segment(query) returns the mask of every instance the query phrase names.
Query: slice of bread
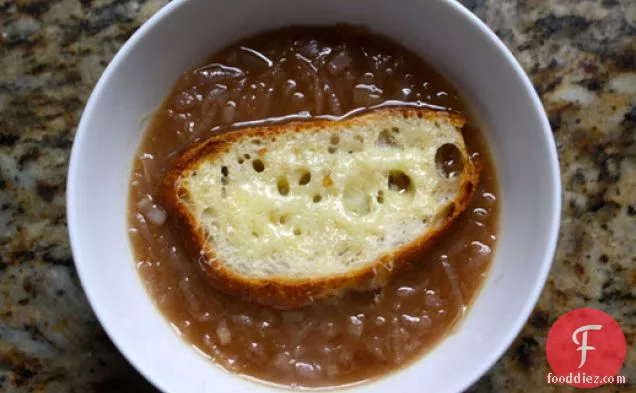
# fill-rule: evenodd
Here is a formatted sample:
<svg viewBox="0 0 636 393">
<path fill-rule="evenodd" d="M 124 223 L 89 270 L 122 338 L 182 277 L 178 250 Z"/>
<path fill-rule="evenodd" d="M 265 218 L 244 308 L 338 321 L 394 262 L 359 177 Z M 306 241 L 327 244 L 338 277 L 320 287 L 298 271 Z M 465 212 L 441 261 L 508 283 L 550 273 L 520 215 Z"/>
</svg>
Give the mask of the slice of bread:
<svg viewBox="0 0 636 393">
<path fill-rule="evenodd" d="M 220 290 L 249 300 L 283 309 L 298 308 L 320 298 L 340 296 L 346 292 L 376 289 L 415 254 L 441 234 L 465 208 L 478 183 L 480 166 L 470 160 L 460 131 L 465 121 L 459 115 L 419 108 L 392 107 L 337 121 L 321 120 L 296 122 L 242 129 L 214 136 L 188 149 L 177 158 L 162 183 L 162 196 L 169 214 L 183 232 L 187 246 L 198 258 L 200 267 L 209 281 Z"/>
</svg>

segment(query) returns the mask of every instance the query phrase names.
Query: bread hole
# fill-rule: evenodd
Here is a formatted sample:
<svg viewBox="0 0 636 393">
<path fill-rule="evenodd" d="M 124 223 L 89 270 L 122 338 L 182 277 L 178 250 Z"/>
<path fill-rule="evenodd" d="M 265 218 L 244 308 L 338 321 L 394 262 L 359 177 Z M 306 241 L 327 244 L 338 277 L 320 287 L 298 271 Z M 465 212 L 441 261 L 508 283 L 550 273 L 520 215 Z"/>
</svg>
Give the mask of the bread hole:
<svg viewBox="0 0 636 393">
<path fill-rule="evenodd" d="M 400 194 L 406 193 L 412 191 L 413 186 L 410 178 L 407 174 L 400 170 L 390 170 L 388 178 L 388 188 L 392 191 L 396 192 Z"/>
<path fill-rule="evenodd" d="M 253 169 L 257 172 L 262 172 L 265 170 L 265 166 L 263 162 L 259 159 L 256 159 L 252 161 L 252 163 Z"/>
<path fill-rule="evenodd" d="M 322 200 L 322 196 L 320 194 L 316 194 L 315 196 L 314 194 L 313 201 L 314 203 L 318 203 Z"/>
<path fill-rule="evenodd" d="M 221 180 L 221 184 L 225 186 L 226 185 L 229 183 L 229 179 L 226 177 L 222 177 Z"/>
<path fill-rule="evenodd" d="M 302 235 L 302 230 L 298 228 L 296 228 L 293 230 L 293 234 L 296 236 L 298 236 Z"/>
<path fill-rule="evenodd" d="M 400 133 L 400 129 L 398 127 L 394 127 L 391 129 L 393 133 L 399 134 Z"/>
<path fill-rule="evenodd" d="M 339 256 L 342 256 L 349 252 L 350 250 L 350 248 L 349 247 L 345 247 L 343 248 L 337 252 L 338 257 Z"/>
<path fill-rule="evenodd" d="M 254 139 L 253 138 L 252 143 L 256 145 L 260 145 L 261 144 L 261 140 L 259 139 Z"/>
<path fill-rule="evenodd" d="M 227 167 L 228 166 L 223 166 L 221 169 L 222 174 L 225 178 L 226 177 L 229 175 L 229 171 Z"/>
<path fill-rule="evenodd" d="M 383 129 L 380 133 L 376 142 L 376 146 L 385 148 L 389 147 L 392 147 L 397 145 L 397 141 L 395 137 L 390 133 L 388 129 Z"/>
<path fill-rule="evenodd" d="M 354 140 L 358 142 L 363 143 L 364 141 L 363 137 L 360 135 L 355 135 L 353 138 Z"/>
<path fill-rule="evenodd" d="M 330 136 L 330 143 L 334 145 L 337 145 L 340 141 L 340 137 L 338 135 L 334 134 Z"/>
<path fill-rule="evenodd" d="M 464 159 L 462 153 L 456 145 L 451 143 L 448 143 L 441 146 L 437 151 L 435 156 L 435 160 L 438 171 L 444 178 L 454 178 L 462 172 L 464 168 Z"/>
<path fill-rule="evenodd" d="M 280 195 L 284 196 L 288 195 L 290 190 L 289 183 L 286 177 L 279 177 L 277 180 L 277 189 Z"/>
<path fill-rule="evenodd" d="M 269 221 L 273 224 L 277 223 L 278 219 L 278 216 L 276 211 L 269 211 L 268 216 Z"/>
<path fill-rule="evenodd" d="M 242 158 L 238 158 L 238 164 L 242 165 L 244 163 L 244 159 Z"/>
<path fill-rule="evenodd" d="M 307 185 L 311 180 L 311 173 L 308 171 L 304 171 L 300 177 L 299 181 L 299 185 Z"/>
<path fill-rule="evenodd" d="M 376 200 L 379 204 L 383 204 L 384 202 L 384 192 L 381 190 L 379 190 L 376 195 Z"/>
<path fill-rule="evenodd" d="M 440 126 L 439 122 L 435 121 L 437 122 L 434 122 L 435 127 L 439 129 L 440 127 Z"/>
<path fill-rule="evenodd" d="M 252 235 L 253 237 L 258 238 L 261 236 L 256 232 L 254 231 L 253 230 Z"/>
<path fill-rule="evenodd" d="M 279 222 L 282 226 L 283 225 L 287 223 L 289 219 L 289 215 L 282 215 L 281 217 L 280 215 Z"/>
<path fill-rule="evenodd" d="M 244 154 L 244 158 L 247 160 L 251 159 L 251 158 L 250 154 Z"/>
<path fill-rule="evenodd" d="M 337 149 L 335 147 L 329 146 L 331 147 L 327 147 L 329 148 L 327 149 L 330 154 L 334 154 L 335 153 Z"/>
</svg>

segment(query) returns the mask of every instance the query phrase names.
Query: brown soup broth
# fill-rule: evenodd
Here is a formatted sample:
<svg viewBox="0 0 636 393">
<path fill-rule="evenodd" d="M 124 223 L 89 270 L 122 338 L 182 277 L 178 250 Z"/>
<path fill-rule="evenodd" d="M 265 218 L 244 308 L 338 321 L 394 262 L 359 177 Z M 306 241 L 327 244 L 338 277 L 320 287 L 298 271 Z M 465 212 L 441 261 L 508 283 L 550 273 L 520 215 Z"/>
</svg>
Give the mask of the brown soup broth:
<svg viewBox="0 0 636 393">
<path fill-rule="evenodd" d="M 200 276 L 196 263 L 185 254 L 179 234 L 158 204 L 160 182 L 172 157 L 194 140 L 230 130 L 250 122 L 269 122 L 286 120 L 292 117 L 339 116 L 380 105 L 408 104 L 426 105 L 463 114 L 470 119 L 465 105 L 451 85 L 419 58 L 393 42 L 351 27 L 325 28 L 296 28 L 276 31 L 244 40 L 220 51 L 199 67 L 185 73 L 179 78 L 169 96 L 154 115 L 139 149 L 132 173 L 129 211 L 130 237 L 140 275 L 147 289 L 163 314 L 189 343 L 229 370 L 278 384 L 313 387 L 356 383 L 377 377 L 402 367 L 427 352 L 446 335 L 463 315 L 483 282 L 492 258 L 496 241 L 499 204 L 495 169 L 487 147 L 477 125 L 471 120 L 463 131 L 469 152 L 484 165 L 477 193 L 465 212 L 437 244 L 422 253 L 414 264 L 378 292 L 349 295 L 334 304 L 316 304 L 300 310 L 284 312 L 239 300 L 212 289 Z"/>
</svg>

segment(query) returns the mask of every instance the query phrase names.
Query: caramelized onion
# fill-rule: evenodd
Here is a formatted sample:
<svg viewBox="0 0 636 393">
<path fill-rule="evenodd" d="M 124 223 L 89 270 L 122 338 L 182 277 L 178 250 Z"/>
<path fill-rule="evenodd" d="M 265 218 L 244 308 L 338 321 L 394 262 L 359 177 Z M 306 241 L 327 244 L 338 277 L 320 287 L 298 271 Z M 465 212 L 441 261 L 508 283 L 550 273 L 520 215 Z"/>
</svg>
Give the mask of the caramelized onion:
<svg viewBox="0 0 636 393">
<path fill-rule="evenodd" d="M 341 51 L 334 55 L 330 62 L 327 64 L 327 68 L 330 73 L 334 76 L 338 76 L 342 74 L 350 64 L 351 64 L 352 60 L 349 54 L 345 50 L 341 50 Z"/>
<path fill-rule="evenodd" d="M 167 214 L 165 210 L 159 206 L 153 204 L 146 213 L 146 216 L 150 222 L 156 225 L 163 225 L 167 218 Z"/>
<path fill-rule="evenodd" d="M 230 329 L 229 329 L 226 321 L 225 320 L 221 320 L 221 321 L 218 325 L 216 331 L 219 341 L 220 345 L 227 345 L 231 343 L 232 341 L 232 335 Z"/>
</svg>

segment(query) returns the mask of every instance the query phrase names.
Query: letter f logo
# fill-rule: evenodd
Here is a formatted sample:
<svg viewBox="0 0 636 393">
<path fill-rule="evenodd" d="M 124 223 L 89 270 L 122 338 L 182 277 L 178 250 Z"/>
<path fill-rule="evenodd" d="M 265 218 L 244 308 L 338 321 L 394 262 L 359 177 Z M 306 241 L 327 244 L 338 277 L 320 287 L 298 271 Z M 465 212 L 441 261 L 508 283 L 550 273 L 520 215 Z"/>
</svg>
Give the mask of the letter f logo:
<svg viewBox="0 0 636 393">
<path fill-rule="evenodd" d="M 575 330 L 572 336 L 572 339 L 574 343 L 581 346 L 577 348 L 577 351 L 581 351 L 581 362 L 578 368 L 580 368 L 585 364 L 586 360 L 586 354 L 588 350 L 594 350 L 597 348 L 587 345 L 588 339 L 588 330 L 601 330 L 602 326 L 600 325 L 585 325 Z M 578 333 L 582 333 L 582 343 L 579 342 L 577 338 Z"/>
</svg>

